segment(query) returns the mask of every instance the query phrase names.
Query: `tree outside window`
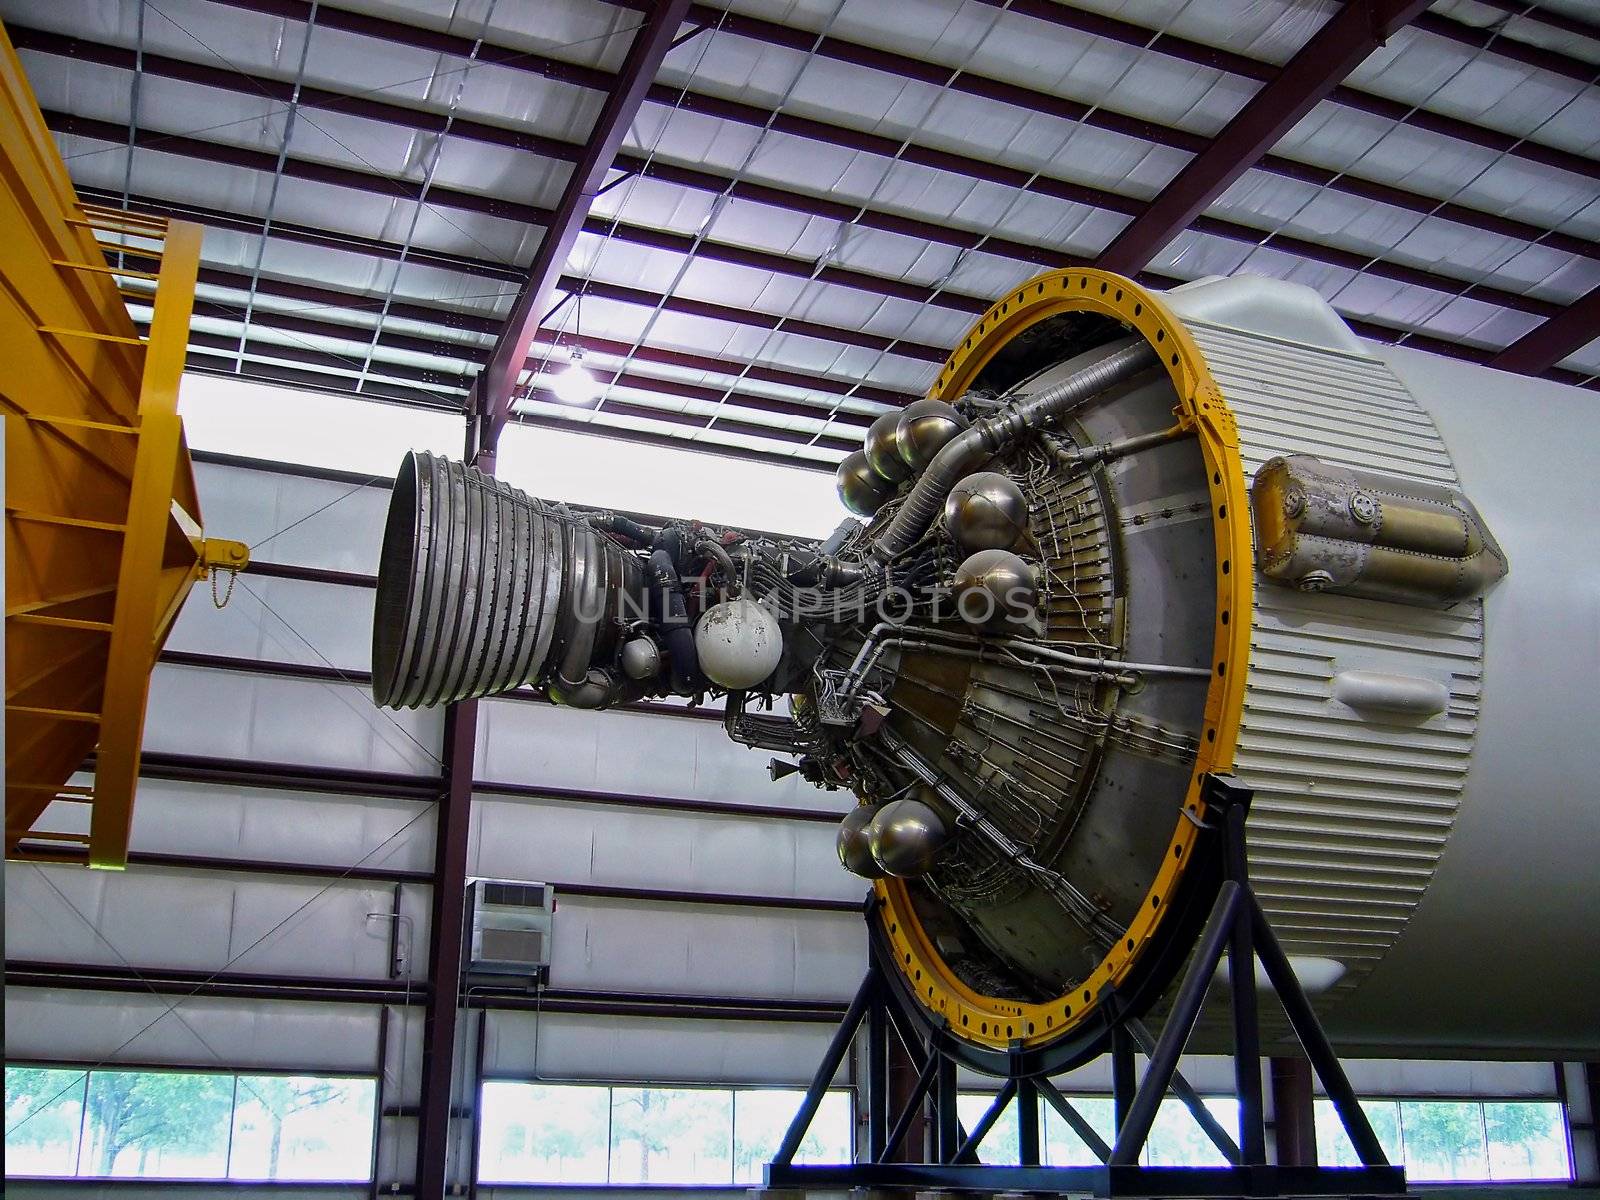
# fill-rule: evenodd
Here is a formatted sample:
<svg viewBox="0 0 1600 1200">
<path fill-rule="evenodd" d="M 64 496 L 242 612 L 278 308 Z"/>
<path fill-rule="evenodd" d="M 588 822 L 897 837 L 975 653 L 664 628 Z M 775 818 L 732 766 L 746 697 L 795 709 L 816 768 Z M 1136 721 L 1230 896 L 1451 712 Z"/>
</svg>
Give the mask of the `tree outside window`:
<svg viewBox="0 0 1600 1200">
<path fill-rule="evenodd" d="M 82 1070 L 8 1064 L 5 1075 L 7 1176 L 138 1177 L 160 1179 L 275 1179 L 338 1182 L 370 1179 L 376 1084 L 372 1079 L 113 1069 Z"/>
<path fill-rule="evenodd" d="M 730 1091 L 707 1089 L 612 1088 L 610 1183 L 732 1184 L 732 1097 Z"/>
<path fill-rule="evenodd" d="M 375 1084 L 369 1080 L 274 1075 L 239 1077 L 237 1102 L 234 1113 L 229 1176 L 236 1179 L 339 1180 L 365 1178 L 370 1172 Z"/>
<path fill-rule="evenodd" d="M 1405 1166 L 1410 1179 L 1417 1182 L 1471 1181 L 1488 1182 L 1566 1181 L 1571 1177 L 1565 1121 L 1560 1103 L 1545 1101 L 1426 1101 L 1362 1100 L 1362 1104 L 1390 1161 Z M 1315 1101 L 1318 1155 L 1323 1165 L 1354 1166 L 1359 1161 L 1330 1101 Z"/>
<path fill-rule="evenodd" d="M 774 1157 L 805 1093 L 796 1089 L 748 1089 L 734 1092 L 734 1183 L 760 1185 L 764 1180 L 764 1168 Z M 847 1091 L 830 1091 L 824 1095 L 793 1160 L 799 1164 L 835 1164 L 852 1162 L 850 1095 Z"/>
<path fill-rule="evenodd" d="M 1042 1114 L 1043 1156 L 1046 1166 L 1098 1166 L 1101 1162 L 1060 1115 L 1047 1103 L 1041 1102 Z M 1110 1098 L 1073 1096 L 1067 1100 L 1108 1146 L 1115 1141 L 1114 1103 Z"/>
<path fill-rule="evenodd" d="M 1490 1176 L 1495 1180 L 1569 1180 L 1572 1172 L 1566 1129 L 1561 1104 L 1546 1102 L 1487 1103 L 1483 1106 L 1488 1144 Z"/>
<path fill-rule="evenodd" d="M 70 1176 L 76 1172 L 84 1095 L 89 1073 L 81 1070 L 44 1068 L 8 1065 L 5 1069 L 5 1155 L 8 1171 L 16 1174 Z"/>
<path fill-rule="evenodd" d="M 486 1182 L 606 1183 L 608 1177 L 610 1089 L 604 1086 L 543 1085 L 506 1081 L 484 1082 L 480 1100 L 480 1178 Z"/>
<path fill-rule="evenodd" d="M 184 1178 L 221 1178 L 226 1174 L 229 1124 L 233 1101 L 233 1076 L 167 1072 L 93 1071 L 88 1085 L 85 1143 L 81 1151 L 79 1174 L 97 1176 L 134 1176 Z"/>
</svg>

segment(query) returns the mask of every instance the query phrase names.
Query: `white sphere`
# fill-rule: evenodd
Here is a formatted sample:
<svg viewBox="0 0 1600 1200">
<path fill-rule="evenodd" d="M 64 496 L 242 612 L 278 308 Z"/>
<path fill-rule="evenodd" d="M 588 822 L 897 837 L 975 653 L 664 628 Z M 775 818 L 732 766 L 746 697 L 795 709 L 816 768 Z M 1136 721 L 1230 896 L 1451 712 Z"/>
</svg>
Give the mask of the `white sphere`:
<svg viewBox="0 0 1600 1200">
<path fill-rule="evenodd" d="M 754 686 L 770 676 L 781 658 L 783 647 L 781 629 L 775 617 L 757 602 L 742 598 L 717 604 L 703 613 L 695 628 L 694 637 L 700 668 L 711 681 L 728 690 L 741 690 Z"/>
</svg>

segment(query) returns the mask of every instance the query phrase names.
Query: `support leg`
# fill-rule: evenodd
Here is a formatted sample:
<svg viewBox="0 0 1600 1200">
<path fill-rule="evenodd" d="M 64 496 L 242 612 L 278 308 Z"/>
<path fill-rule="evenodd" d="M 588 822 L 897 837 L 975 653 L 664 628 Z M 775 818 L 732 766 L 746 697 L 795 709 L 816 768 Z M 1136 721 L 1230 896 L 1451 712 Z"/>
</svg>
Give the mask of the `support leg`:
<svg viewBox="0 0 1600 1200">
<path fill-rule="evenodd" d="M 953 1162 L 960 1146 L 959 1118 L 957 1104 L 956 1068 L 954 1060 L 935 1051 L 932 1056 L 937 1064 L 935 1099 L 936 1121 L 936 1159 L 942 1163 Z"/>
<path fill-rule="evenodd" d="M 1206 991 L 1240 913 L 1241 888 L 1231 880 L 1222 885 L 1145 1074 L 1118 1134 L 1110 1159 L 1110 1166 L 1135 1166 L 1204 1000 Z"/>
<path fill-rule="evenodd" d="M 931 1053 L 926 1060 L 907 1101 L 888 1138 L 882 1161 L 887 1161 L 896 1153 L 911 1127 L 919 1116 L 922 1105 L 933 1083 L 941 1057 Z M 916 1160 L 920 1162 L 921 1156 L 915 1155 Z"/>
<path fill-rule="evenodd" d="M 1137 1079 L 1135 1071 L 1133 1040 L 1124 1026 L 1119 1024 L 1113 1029 L 1111 1045 L 1114 1117 L 1116 1128 L 1120 1132 L 1127 1120 L 1137 1089 Z"/>
<path fill-rule="evenodd" d="M 874 970 L 874 990 L 868 1013 L 868 1063 L 866 1083 L 866 1100 L 868 1120 L 868 1161 L 880 1161 L 887 1143 L 889 1098 L 888 1085 L 888 1022 L 885 1006 L 884 989 Z"/>
<path fill-rule="evenodd" d="M 1236 1093 L 1239 1101 L 1240 1162 L 1253 1165 L 1266 1163 L 1258 1008 L 1252 923 L 1248 918 L 1235 920 L 1228 949 L 1230 992 L 1235 1039 L 1234 1056 Z M 1248 890 L 1248 875 L 1244 827 L 1248 809 L 1248 794 L 1229 789 L 1213 778 L 1211 802 L 1218 803 L 1218 793 L 1226 793 L 1222 811 L 1227 878 Z"/>
<path fill-rule="evenodd" d="M 1040 1094 L 1063 1119 L 1101 1164 L 1106 1163 L 1112 1150 L 1088 1121 L 1059 1091 L 1049 1080 L 1040 1078 L 1033 1083 Z"/>
<path fill-rule="evenodd" d="M 1016 1093 L 1016 1080 L 1008 1080 L 975 1126 L 971 1133 L 962 1143 L 952 1161 L 959 1163 L 979 1163 L 977 1151 L 983 1139 L 990 1131 Z"/>
<path fill-rule="evenodd" d="M 1318 1162 L 1313 1103 L 1312 1073 L 1308 1060 L 1298 1057 L 1274 1057 L 1270 1062 L 1275 1158 L 1278 1166 L 1315 1167 Z"/>
<path fill-rule="evenodd" d="M 1174 1070 L 1170 1086 L 1173 1094 L 1180 1100 L 1228 1163 L 1237 1165 L 1241 1162 L 1239 1147 L 1206 1106 L 1198 1093 L 1179 1070 Z M 1131 1017 L 1128 1022 L 1129 1030 L 1140 1050 L 1148 1056 L 1154 1052 L 1155 1040 L 1143 1022 Z"/>
<path fill-rule="evenodd" d="M 801 1104 L 795 1115 L 773 1160 L 774 1164 L 785 1166 L 790 1164 L 813 1119 L 827 1089 L 847 1053 L 878 985 L 875 973 L 869 970 L 844 1017 L 837 1029 Z"/>
<path fill-rule="evenodd" d="M 1038 1166 L 1041 1160 L 1040 1117 L 1038 1091 L 1031 1079 L 1023 1078 L 1016 1081 L 1016 1099 L 1019 1135 L 1019 1164 L 1023 1166 Z"/>
<path fill-rule="evenodd" d="M 1329 1099 L 1334 1104 L 1362 1164 L 1369 1166 L 1388 1166 L 1387 1157 L 1358 1101 L 1354 1091 L 1259 903 L 1252 896 L 1249 900 L 1249 915 L 1252 920 L 1256 952 Z"/>
</svg>

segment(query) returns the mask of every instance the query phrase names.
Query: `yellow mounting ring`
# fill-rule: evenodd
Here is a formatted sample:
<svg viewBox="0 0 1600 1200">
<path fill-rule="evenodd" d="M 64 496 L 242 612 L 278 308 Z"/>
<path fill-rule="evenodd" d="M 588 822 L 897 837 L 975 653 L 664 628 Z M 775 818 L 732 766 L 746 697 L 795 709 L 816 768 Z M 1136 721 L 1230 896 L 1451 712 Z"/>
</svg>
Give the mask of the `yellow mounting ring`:
<svg viewBox="0 0 1600 1200">
<path fill-rule="evenodd" d="M 921 926 L 904 881 L 889 878 L 875 883 L 881 917 L 899 969 L 919 1001 L 966 1041 L 998 1048 L 1042 1045 L 1060 1037 L 1092 1013 L 1106 984 L 1119 985 L 1133 968 L 1165 915 L 1186 867 L 1198 833 L 1197 820 L 1203 817 L 1202 776 L 1231 769 L 1243 699 L 1252 587 L 1247 489 L 1239 453 L 1235 420 L 1192 337 L 1157 296 L 1121 276 L 1092 269 L 1074 269 L 1039 276 L 997 302 L 980 319 L 944 365 L 929 396 L 950 402 L 964 394 L 993 355 L 1029 326 L 1061 313 L 1083 311 L 1110 317 L 1143 337 L 1158 353 L 1176 391 L 1178 421 L 1195 432 L 1207 468 L 1217 562 L 1214 663 L 1197 757 L 1165 859 L 1124 939 L 1069 993 L 1039 1004 L 981 996 L 956 977 Z"/>
</svg>

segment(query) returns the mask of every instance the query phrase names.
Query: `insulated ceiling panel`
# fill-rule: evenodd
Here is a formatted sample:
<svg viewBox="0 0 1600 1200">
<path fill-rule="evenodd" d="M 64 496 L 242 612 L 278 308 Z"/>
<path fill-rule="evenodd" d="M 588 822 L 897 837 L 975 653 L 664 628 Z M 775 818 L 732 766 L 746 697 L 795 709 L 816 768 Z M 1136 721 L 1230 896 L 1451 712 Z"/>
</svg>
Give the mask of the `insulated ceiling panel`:
<svg viewBox="0 0 1600 1200">
<path fill-rule="evenodd" d="M 825 465 L 838 460 L 871 415 L 920 394 L 976 312 L 1042 268 L 1091 262 L 1305 47 L 1338 6 L 1330 0 L 903 0 L 724 0 L 692 6 L 596 194 L 580 204 L 578 232 L 535 340 L 519 418 Z M 554 0 L 536 5 L 466 0 L 445 8 L 419 0 L 273 0 L 268 13 L 244 0 L 168 0 L 159 7 L 0 0 L 0 7 L 78 183 L 99 202 L 188 216 L 209 225 L 193 349 L 199 369 L 261 375 L 433 406 L 460 407 L 545 239 L 645 16 L 642 0 Z M 1498 0 L 1441 0 L 1372 54 L 1152 258 L 1145 280 L 1158 286 L 1244 269 L 1314 286 L 1367 334 L 1488 359 L 1600 286 L 1600 19 L 1582 0 L 1549 0 L 1527 12 Z M 544 386 L 580 344 L 605 391 L 594 409 L 562 409 Z M 1537 369 L 1593 385 L 1600 355 L 1581 327 L 1552 342 Z"/>
</svg>

